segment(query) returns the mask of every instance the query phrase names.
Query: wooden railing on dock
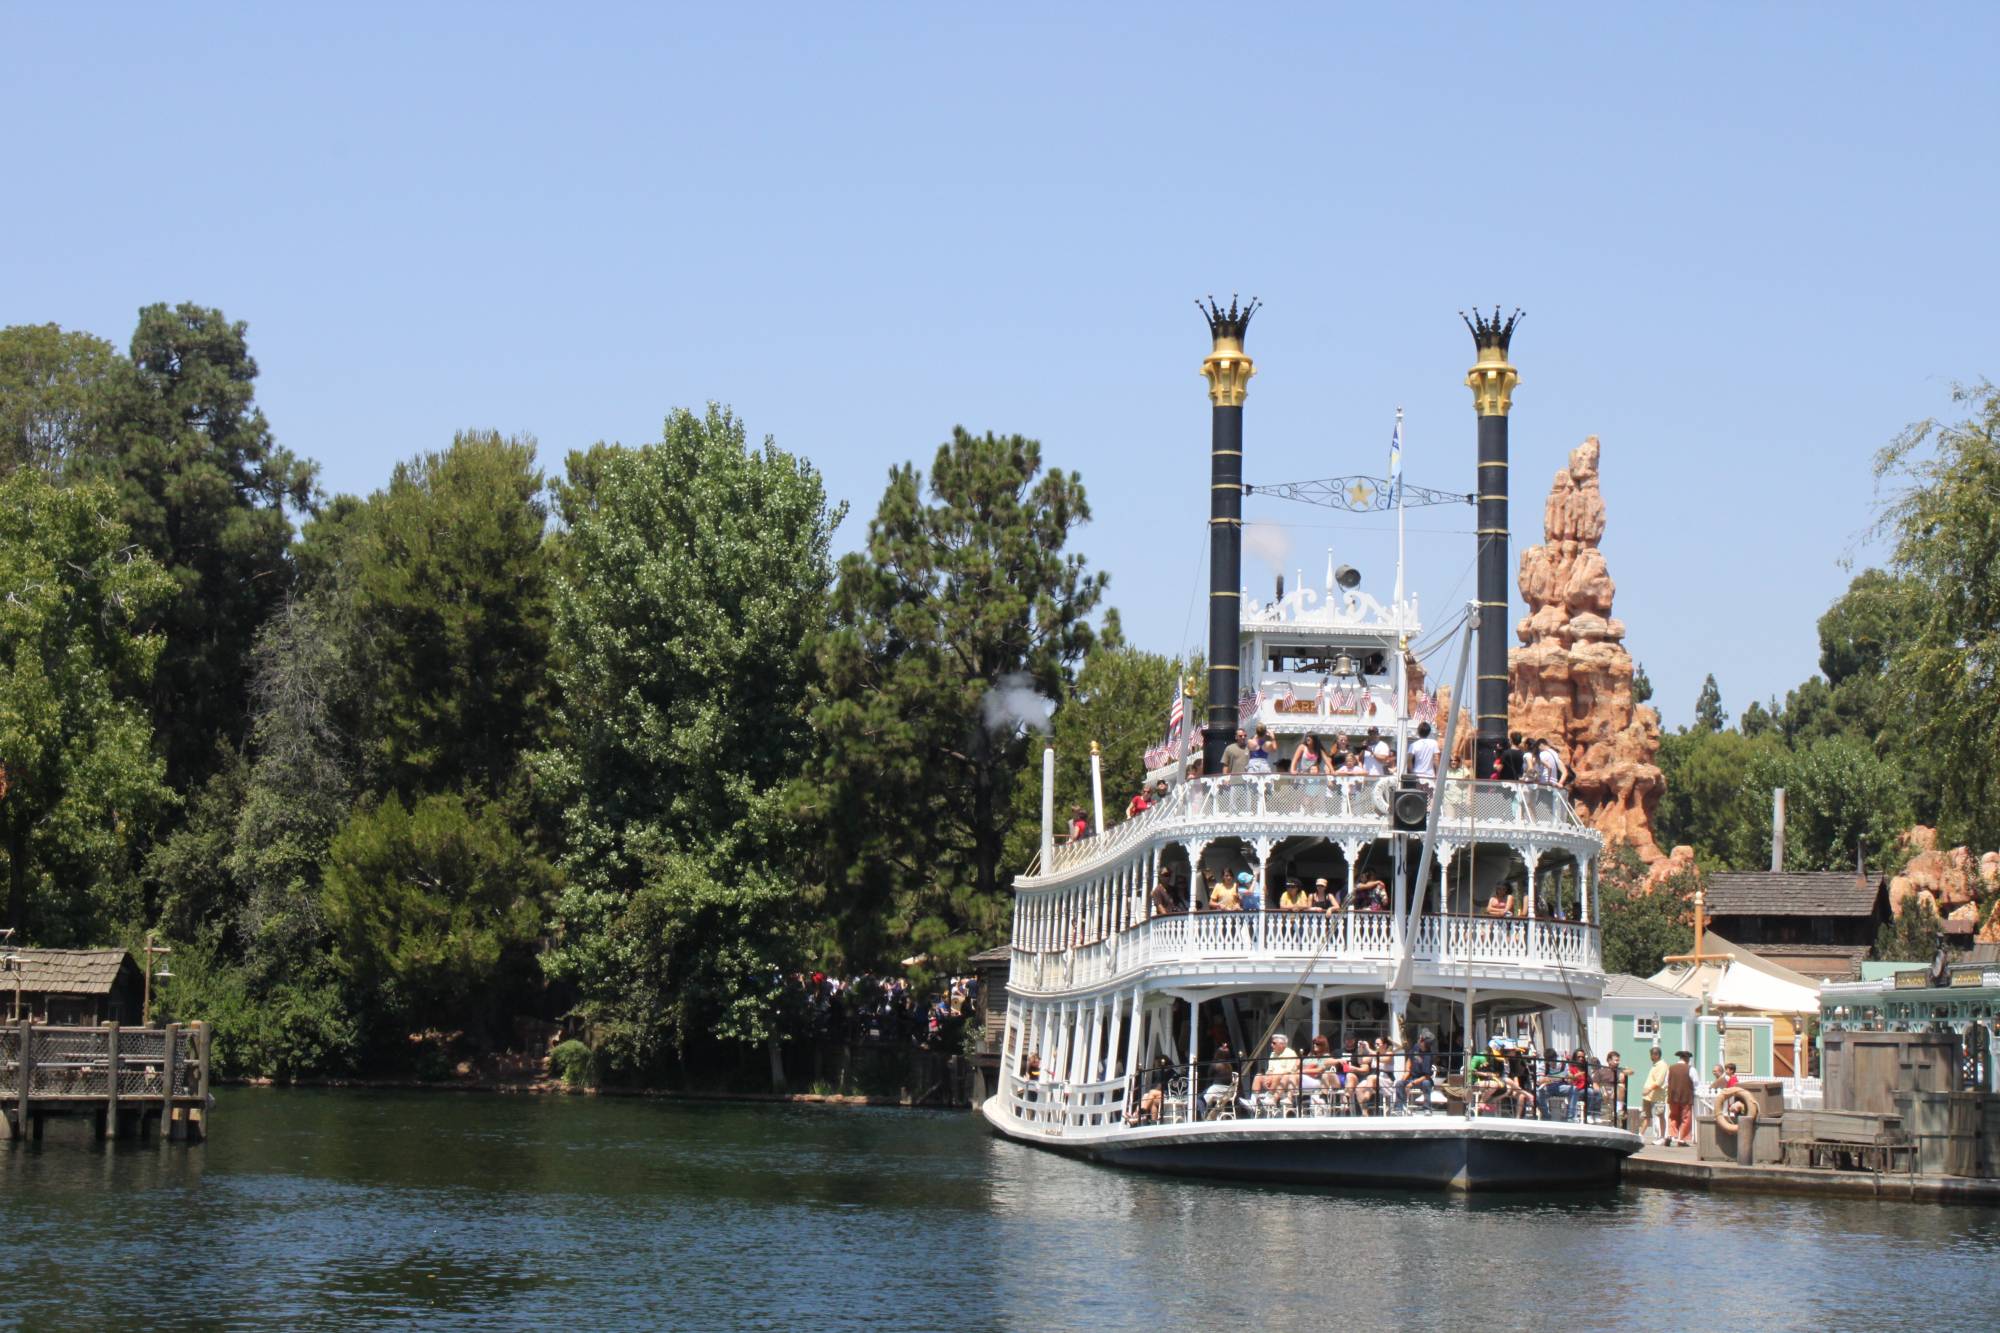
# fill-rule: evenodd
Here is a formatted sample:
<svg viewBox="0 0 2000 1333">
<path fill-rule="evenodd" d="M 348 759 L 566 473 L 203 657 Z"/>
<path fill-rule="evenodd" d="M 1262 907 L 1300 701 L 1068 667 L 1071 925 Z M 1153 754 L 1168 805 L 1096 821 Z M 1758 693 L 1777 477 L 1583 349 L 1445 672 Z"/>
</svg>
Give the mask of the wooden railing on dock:
<svg viewBox="0 0 2000 1333">
<path fill-rule="evenodd" d="M 50 1115 L 94 1117 L 98 1136 L 120 1138 L 158 1134 L 166 1140 L 201 1140 L 207 1127 L 210 1073 L 210 1033 L 205 1023 L 148 1028 L 50 1026 L 24 1021 L 0 1025 L 0 1138 L 40 1138 L 44 1119 Z"/>
</svg>

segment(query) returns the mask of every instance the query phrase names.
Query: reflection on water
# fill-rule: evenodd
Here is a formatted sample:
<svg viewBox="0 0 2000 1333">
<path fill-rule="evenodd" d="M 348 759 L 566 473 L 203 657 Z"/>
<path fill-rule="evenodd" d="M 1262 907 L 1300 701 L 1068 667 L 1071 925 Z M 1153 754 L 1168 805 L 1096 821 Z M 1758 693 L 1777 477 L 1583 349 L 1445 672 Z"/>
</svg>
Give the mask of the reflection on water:
<svg viewBox="0 0 2000 1333">
<path fill-rule="evenodd" d="M 1478 1325 L 1509 1328 L 1637 1310 L 1678 1311 L 1662 1328 L 1747 1316 L 1763 1327 L 1853 1327 L 1921 1319 L 1927 1328 L 1991 1328 L 2000 1290 L 2000 1211 L 1914 1205 L 1719 1196 L 1629 1188 L 1599 1197 L 1465 1199 L 1234 1186 L 1143 1176 L 1087 1165 L 990 1138 L 970 1115 L 600 1100 L 254 1090 L 224 1091 L 212 1143 L 200 1148 L 98 1147 L 52 1124 L 46 1143 L 1 1150 L 0 1318 L 32 1326 L 405 1322 L 471 1326 L 758 1328 L 1122 1328 Z"/>
</svg>

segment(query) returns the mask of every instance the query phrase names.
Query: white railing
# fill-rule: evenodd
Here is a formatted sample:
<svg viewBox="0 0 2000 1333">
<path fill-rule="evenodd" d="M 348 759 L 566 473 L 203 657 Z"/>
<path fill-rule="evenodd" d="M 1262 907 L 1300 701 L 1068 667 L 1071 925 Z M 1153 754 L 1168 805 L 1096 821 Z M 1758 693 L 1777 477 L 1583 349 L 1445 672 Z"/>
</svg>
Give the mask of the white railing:
<svg viewBox="0 0 2000 1333">
<path fill-rule="evenodd" d="M 1073 1130 L 1106 1130 L 1123 1125 L 1127 1113 L 1126 1100 L 1131 1084 L 1125 1079 L 1085 1083 L 1068 1083 L 1050 1078 L 1028 1083 L 1009 1072 L 1004 1079 L 1006 1100 L 1014 1119 L 1054 1137 Z"/>
<path fill-rule="evenodd" d="M 1226 961 L 1281 963 L 1293 968 L 1316 958 L 1329 963 L 1390 961 L 1397 957 L 1396 918 L 1387 912 L 1320 913 L 1267 911 L 1255 913 L 1209 912 L 1156 916 L 1106 940 L 1060 951 L 1015 951 L 1011 987 L 1022 992 L 1061 992 L 1103 985 L 1151 967 Z M 1411 947 L 1412 960 L 1421 963 L 1519 967 L 1594 972 L 1602 967 L 1598 929 L 1580 922 L 1432 915 L 1419 918 Z"/>
<path fill-rule="evenodd" d="M 1038 858 L 1025 877 L 1065 874 L 1115 860 L 1153 835 L 1221 831 L 1208 826 L 1235 821 L 1347 825 L 1335 831 L 1374 839 L 1386 835 L 1389 818 L 1376 801 L 1394 788 L 1397 779 L 1380 777 L 1301 777 L 1273 774 L 1197 779 L 1174 788 L 1166 799 L 1138 816 L 1094 836 L 1055 846 L 1046 866 Z M 1561 788 L 1535 783 L 1461 780 L 1446 782 L 1439 831 L 1442 838 L 1463 843 L 1477 836 L 1498 840 L 1529 834 L 1595 836 L 1576 814 L 1567 793 Z"/>
</svg>

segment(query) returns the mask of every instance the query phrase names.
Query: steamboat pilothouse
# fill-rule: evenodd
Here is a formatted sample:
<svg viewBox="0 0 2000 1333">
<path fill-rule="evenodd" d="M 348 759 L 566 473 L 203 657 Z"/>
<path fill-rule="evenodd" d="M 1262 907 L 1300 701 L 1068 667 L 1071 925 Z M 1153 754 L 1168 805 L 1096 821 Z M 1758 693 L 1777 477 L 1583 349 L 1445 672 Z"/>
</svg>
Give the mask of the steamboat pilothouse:
<svg viewBox="0 0 2000 1333">
<path fill-rule="evenodd" d="M 1212 396 L 1211 582 L 1206 725 L 1199 754 L 1154 753 L 1167 792 L 1142 813 L 1106 829 L 1099 796 L 1094 836 L 1054 840 L 1053 751 L 1044 752 L 1042 847 L 1035 863 L 1017 879 L 999 1086 L 981 1110 L 1004 1136 L 1104 1162 L 1159 1171 L 1271 1182 L 1481 1190 L 1609 1186 L 1640 1139 L 1620 1127 L 1621 1089 L 1555 1066 L 1509 1058 L 1518 1038 L 1542 1048 L 1586 1030 L 1581 1011 L 1603 991 L 1596 888 L 1604 844 L 1557 784 L 1487 779 L 1507 745 L 1507 415 L 1517 374 L 1507 358 L 1515 319 L 1473 318 L 1479 454 L 1479 509 L 1478 599 L 1463 609 L 1456 701 L 1478 636 L 1475 736 L 1467 747 L 1455 704 L 1440 708 L 1411 651 L 1420 634 L 1416 600 L 1398 586 L 1386 605 L 1362 589 L 1354 570 L 1329 568 L 1322 591 L 1301 586 L 1250 609 L 1240 591 L 1243 402 L 1253 368 L 1242 343 L 1254 307 L 1208 304 L 1213 350 L 1202 366 Z M 1373 752 L 1370 774 L 1290 762 L 1309 739 Z M 1225 752 L 1238 730 L 1260 731 L 1252 772 Z"/>
</svg>

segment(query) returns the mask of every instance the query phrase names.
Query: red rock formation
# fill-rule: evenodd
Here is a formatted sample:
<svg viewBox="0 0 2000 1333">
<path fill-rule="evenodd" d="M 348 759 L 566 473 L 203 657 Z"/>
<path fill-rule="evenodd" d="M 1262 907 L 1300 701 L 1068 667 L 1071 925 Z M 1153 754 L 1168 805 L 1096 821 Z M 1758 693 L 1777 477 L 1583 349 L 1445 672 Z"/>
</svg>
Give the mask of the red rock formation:
<svg viewBox="0 0 2000 1333">
<path fill-rule="evenodd" d="M 1988 852 L 1975 857 L 1966 846 L 1940 851 L 1935 828 L 1916 824 L 1901 836 L 1902 846 L 1912 854 L 1901 872 L 1890 879 L 1889 896 L 1891 909 L 1899 914 L 1910 900 L 1927 903 L 1944 918 L 1961 921 L 1976 920 L 1980 905 L 2000 890 L 2000 853 Z"/>
<path fill-rule="evenodd" d="M 1545 506 L 1545 542 L 1522 553 L 1518 585 L 1531 613 L 1516 627 L 1523 646 L 1510 654 L 1510 726 L 1528 735 L 1552 739 L 1576 774 L 1574 790 L 1580 813 L 1611 842 L 1627 841 L 1649 865 L 1662 858 L 1651 829 L 1651 818 L 1665 784 L 1655 760 L 1659 746 L 1658 713 L 1632 700 L 1633 663 L 1623 646 L 1624 624 L 1610 616 L 1615 588 L 1599 546 L 1607 522 L 1598 480 L 1599 442 L 1593 435 L 1576 448 L 1555 478 Z"/>
</svg>

